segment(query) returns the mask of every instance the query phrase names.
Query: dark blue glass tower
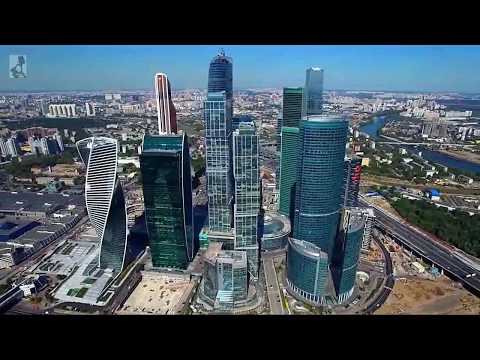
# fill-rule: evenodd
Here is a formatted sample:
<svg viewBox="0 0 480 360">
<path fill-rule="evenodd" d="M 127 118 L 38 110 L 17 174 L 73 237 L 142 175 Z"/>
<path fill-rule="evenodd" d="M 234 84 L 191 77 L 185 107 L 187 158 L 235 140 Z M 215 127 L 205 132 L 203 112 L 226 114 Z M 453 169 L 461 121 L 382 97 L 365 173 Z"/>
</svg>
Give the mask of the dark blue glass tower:
<svg viewBox="0 0 480 360">
<path fill-rule="evenodd" d="M 342 206 L 341 201 L 343 193 L 344 163 L 348 126 L 346 119 L 340 116 L 317 115 L 304 118 L 301 124 L 300 134 L 297 178 L 293 238 L 309 242 L 317 246 L 324 252 L 328 254 L 329 261 L 331 261 Z"/>
<path fill-rule="evenodd" d="M 228 105 L 230 113 L 229 114 L 231 119 L 233 115 L 233 96 L 232 73 L 233 66 L 232 65 L 232 58 L 225 56 L 223 49 L 218 55 L 214 57 L 210 63 L 208 78 L 208 92 L 212 93 L 224 91 L 226 92 L 226 98 Z"/>
<path fill-rule="evenodd" d="M 366 217 L 362 208 L 345 208 L 343 214 L 341 228 L 339 232 L 336 254 L 332 268 L 332 276 L 337 296 L 337 301 L 341 303 L 348 299 L 352 295 L 355 284 L 356 274 L 365 226 L 365 221 Z"/>
</svg>

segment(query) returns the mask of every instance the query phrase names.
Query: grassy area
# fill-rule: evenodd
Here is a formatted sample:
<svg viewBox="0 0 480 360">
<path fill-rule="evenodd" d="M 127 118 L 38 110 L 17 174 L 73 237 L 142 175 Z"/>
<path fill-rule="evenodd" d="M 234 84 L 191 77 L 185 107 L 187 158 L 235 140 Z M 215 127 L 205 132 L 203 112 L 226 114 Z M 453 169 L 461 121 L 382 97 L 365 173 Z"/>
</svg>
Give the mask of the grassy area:
<svg viewBox="0 0 480 360">
<path fill-rule="evenodd" d="M 85 284 L 92 284 L 96 282 L 98 280 L 94 278 L 87 278 L 83 280 L 82 283 Z"/>
<path fill-rule="evenodd" d="M 444 208 L 439 208 L 425 201 L 419 201 L 404 199 L 403 198 L 396 201 L 391 201 L 392 205 L 400 215 L 411 223 L 433 234 L 443 240 L 476 257 L 480 257 L 480 239 L 478 235 L 480 232 L 480 215 L 469 216 L 468 214 L 457 211 L 449 211 Z"/>
</svg>

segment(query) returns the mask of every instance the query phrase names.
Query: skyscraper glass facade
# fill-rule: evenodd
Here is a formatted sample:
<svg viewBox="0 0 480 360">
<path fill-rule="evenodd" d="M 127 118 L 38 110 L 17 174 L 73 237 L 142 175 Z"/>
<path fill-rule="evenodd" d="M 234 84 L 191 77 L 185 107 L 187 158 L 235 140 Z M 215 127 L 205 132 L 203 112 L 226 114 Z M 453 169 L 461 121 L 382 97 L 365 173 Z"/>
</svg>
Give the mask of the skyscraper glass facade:
<svg viewBox="0 0 480 360">
<path fill-rule="evenodd" d="M 231 119 L 228 114 L 228 106 L 226 98 L 226 91 L 214 93 L 209 93 L 207 99 L 204 103 L 205 134 L 206 142 L 206 164 L 207 184 L 208 206 L 208 224 L 210 231 L 223 232 L 229 232 L 231 228 L 232 214 L 233 188 L 232 190 L 233 176 L 232 172 L 233 166 L 231 160 L 232 156 L 231 147 Z"/>
<path fill-rule="evenodd" d="M 317 68 L 309 68 L 306 72 L 306 80 L 304 90 L 302 113 L 303 116 L 318 115 L 322 114 L 323 102 L 323 69 Z"/>
<path fill-rule="evenodd" d="M 287 258 L 287 283 L 291 290 L 306 299 L 317 304 L 321 304 L 325 302 L 326 288 L 328 277 L 328 255 L 316 246 L 310 243 L 290 238 L 288 243 Z"/>
<path fill-rule="evenodd" d="M 343 116 L 310 116 L 302 121 L 300 134 L 295 205 L 295 213 L 293 233 L 294 238 L 315 244 L 331 258 L 340 215 L 343 186 L 345 149 L 347 138 L 348 123 Z"/>
<path fill-rule="evenodd" d="M 254 122 L 239 124 L 239 128 L 233 133 L 233 140 L 235 192 L 234 219 L 235 241 L 235 250 L 247 250 L 247 256 L 249 271 L 254 277 L 258 277 L 258 254 L 259 250 L 258 241 L 258 222 L 261 203 L 261 191 L 259 157 L 259 138 L 256 131 Z"/>
<path fill-rule="evenodd" d="M 343 213 L 342 220 L 341 230 L 339 234 L 339 248 L 337 258 L 339 263 L 333 264 L 332 274 L 338 301 L 340 303 L 344 302 L 352 295 L 355 284 L 356 274 L 363 237 L 365 222 L 365 217 L 361 208 L 345 208 Z"/>
<path fill-rule="evenodd" d="M 233 68 L 232 59 L 224 55 L 226 54 L 222 51 L 220 54 L 213 58 L 211 62 L 210 62 L 208 78 L 208 91 L 209 93 L 225 91 L 226 95 L 226 102 L 228 103 L 227 110 L 228 114 L 232 119 L 233 113 L 233 89 L 232 74 Z"/>
<path fill-rule="evenodd" d="M 299 129 L 295 127 L 282 127 L 281 140 L 280 179 L 279 213 L 289 217 L 292 223 L 294 218 L 295 188 L 297 177 L 297 170 L 299 138 Z"/>
<path fill-rule="evenodd" d="M 91 222 L 101 243 L 101 248 L 99 260 L 99 266 L 104 269 L 110 269 L 117 273 L 121 272 L 125 264 L 125 257 L 127 246 L 127 216 L 124 195 L 117 174 L 117 167 L 118 145 L 117 140 L 104 137 L 90 137 L 77 142 L 77 149 L 87 169 L 85 188 L 85 195 L 88 214 Z"/>
<path fill-rule="evenodd" d="M 302 117 L 303 87 L 298 87 L 296 88 L 283 88 L 283 95 L 282 126 L 291 127 L 299 127 Z"/>
<path fill-rule="evenodd" d="M 358 197 L 362 167 L 361 164 L 362 160 L 358 157 L 353 157 L 345 160 L 344 193 L 343 199 L 344 199 L 344 207 L 358 207 Z"/>
<path fill-rule="evenodd" d="M 188 264 L 193 258 L 199 246 L 194 244 L 193 227 L 193 219 L 191 169 L 188 142 L 186 134 L 179 135 L 145 136 L 140 161 L 142 175 L 147 229 L 148 234 L 153 266 L 183 269 L 187 268 Z"/>
</svg>

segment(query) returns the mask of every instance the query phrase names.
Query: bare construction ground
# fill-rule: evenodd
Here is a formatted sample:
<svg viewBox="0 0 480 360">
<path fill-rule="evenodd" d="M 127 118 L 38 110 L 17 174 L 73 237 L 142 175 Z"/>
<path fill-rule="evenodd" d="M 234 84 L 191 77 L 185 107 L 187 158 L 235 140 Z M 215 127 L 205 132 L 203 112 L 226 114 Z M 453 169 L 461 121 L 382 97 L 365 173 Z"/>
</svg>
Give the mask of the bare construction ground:
<svg viewBox="0 0 480 360">
<path fill-rule="evenodd" d="M 463 288 L 456 286 L 454 282 L 444 275 L 436 280 L 422 279 L 414 277 L 406 277 L 405 280 L 399 278 L 395 283 L 394 288 L 387 301 L 375 314 L 382 315 L 413 314 L 436 315 L 480 315 L 480 299 L 473 295 Z"/>
<path fill-rule="evenodd" d="M 121 314 L 156 314 L 160 315 L 169 314 L 179 314 L 188 304 L 188 300 L 196 284 L 194 280 L 189 280 L 189 276 L 144 271 L 142 274 L 142 279 L 121 309 L 116 313 Z"/>
</svg>

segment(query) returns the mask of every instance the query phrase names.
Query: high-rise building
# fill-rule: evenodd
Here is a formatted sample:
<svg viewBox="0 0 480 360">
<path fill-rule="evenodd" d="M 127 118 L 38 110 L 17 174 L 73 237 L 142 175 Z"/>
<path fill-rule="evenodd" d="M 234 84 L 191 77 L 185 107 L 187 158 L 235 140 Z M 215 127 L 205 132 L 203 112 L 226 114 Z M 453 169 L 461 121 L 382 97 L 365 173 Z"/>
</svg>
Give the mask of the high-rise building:
<svg viewBox="0 0 480 360">
<path fill-rule="evenodd" d="M 303 116 L 318 115 L 322 114 L 323 100 L 323 69 L 313 67 L 306 70 L 306 80 L 304 90 L 303 99 L 302 114 Z"/>
<path fill-rule="evenodd" d="M 159 134 L 176 134 L 177 132 L 176 110 L 171 97 L 171 92 L 170 83 L 166 74 L 162 73 L 156 73 L 155 76 L 155 93 L 157 105 L 157 109 L 158 123 Z"/>
<path fill-rule="evenodd" d="M 364 233 L 365 219 L 362 209 L 358 208 L 345 208 L 342 215 L 341 227 L 338 237 L 337 248 L 334 260 L 332 266 L 332 276 L 338 303 L 344 303 L 352 294 L 354 289 L 356 277 L 356 272 L 358 264 L 361 246 Z"/>
<path fill-rule="evenodd" d="M 77 117 L 75 104 L 50 104 L 49 106 L 49 110 L 48 117 Z"/>
<path fill-rule="evenodd" d="M 95 107 L 93 103 L 86 102 L 85 104 L 86 112 L 86 116 L 90 117 L 91 116 L 95 116 L 96 114 L 96 112 Z"/>
<path fill-rule="evenodd" d="M 257 135 L 254 122 L 246 123 L 240 123 L 238 128 L 233 134 L 233 163 L 235 184 L 234 227 L 235 234 L 234 247 L 235 250 L 245 250 L 247 254 L 248 265 L 250 274 L 256 278 L 258 275 L 259 254 L 258 233 L 259 214 L 261 205 L 261 189 L 259 155 L 259 136 Z"/>
<path fill-rule="evenodd" d="M 283 98 L 282 121 L 282 126 L 291 127 L 299 127 L 302 116 L 303 96 L 303 92 L 304 92 L 302 87 L 295 88 L 283 88 Z"/>
<path fill-rule="evenodd" d="M 206 142 L 206 164 L 208 207 L 208 226 L 210 231 L 219 232 L 230 232 L 232 220 L 233 185 L 231 139 L 231 117 L 229 117 L 227 93 L 224 91 L 220 92 L 209 93 L 207 99 L 204 103 L 205 134 Z"/>
<path fill-rule="evenodd" d="M 280 170 L 280 184 L 279 189 L 280 193 L 279 202 L 279 213 L 289 217 L 292 224 L 294 219 L 295 191 L 295 186 L 297 178 L 298 147 L 299 145 L 299 127 L 287 127 L 283 126 L 281 132 L 281 147 Z"/>
<path fill-rule="evenodd" d="M 88 215 L 101 243 L 101 250 L 99 260 L 99 267 L 103 269 L 109 269 L 118 274 L 124 269 L 127 250 L 127 235 L 128 235 L 126 206 L 123 191 L 117 174 L 118 144 L 117 140 L 105 137 L 91 137 L 77 141 L 77 149 L 83 162 L 87 168 L 87 173 L 85 185 L 85 196 Z"/>
<path fill-rule="evenodd" d="M 324 304 L 327 293 L 327 287 L 329 276 L 329 264 L 328 255 L 318 247 L 309 242 L 290 238 L 288 242 L 287 255 L 287 273 L 286 280 L 289 289 L 302 298 L 315 304 Z"/>
<path fill-rule="evenodd" d="M 341 200 L 343 193 L 344 163 L 348 126 L 348 121 L 342 116 L 316 115 L 304 118 L 301 125 L 299 146 L 297 180 L 295 194 L 295 210 L 293 236 L 296 239 L 311 242 L 328 254 L 330 260 L 333 252 L 337 228 L 342 207 Z"/>
<path fill-rule="evenodd" d="M 187 135 L 183 133 L 178 135 L 174 134 L 166 135 L 145 136 L 140 158 L 140 166 L 142 174 L 144 199 L 147 229 L 153 266 L 156 267 L 185 269 L 194 257 L 199 245 L 194 244 L 193 227 L 193 216 L 191 168 Z"/>
<path fill-rule="evenodd" d="M 63 152 L 65 148 L 64 149 L 64 145 L 62 137 L 60 133 L 56 133 L 54 136 L 55 139 L 58 145 L 60 152 Z"/>
<path fill-rule="evenodd" d="M 362 211 L 365 220 L 365 224 L 363 236 L 362 241 L 362 250 L 368 251 L 370 249 L 372 234 L 373 227 L 375 222 L 375 214 L 373 208 L 360 208 Z"/>
<path fill-rule="evenodd" d="M 214 57 L 210 63 L 209 69 L 208 80 L 208 92 L 212 93 L 225 91 L 226 95 L 227 108 L 227 112 L 231 120 L 233 116 L 233 89 L 232 72 L 233 68 L 232 59 L 226 56 L 223 50 L 221 50 L 220 54 Z"/>
<path fill-rule="evenodd" d="M 43 99 L 41 99 L 40 102 L 40 111 L 41 115 L 46 116 L 48 113 L 48 106 L 45 100 Z"/>
<path fill-rule="evenodd" d="M 7 154 L 11 156 L 12 157 L 18 157 L 18 144 L 15 138 L 11 137 L 6 142 Z"/>
<path fill-rule="evenodd" d="M 296 88 L 283 88 L 283 100 L 282 119 L 279 131 L 280 131 L 280 156 L 277 182 L 280 194 L 279 199 L 279 212 L 284 215 L 288 216 L 293 224 L 294 204 L 294 197 L 297 169 L 299 128 L 302 116 L 302 110 L 303 88 L 300 87 Z"/>
<path fill-rule="evenodd" d="M 344 180 L 344 191 L 343 202 L 345 207 L 358 207 L 358 197 L 362 167 L 362 159 L 358 157 L 354 156 L 345 160 L 345 164 L 344 171 L 345 169 Z"/>
<path fill-rule="evenodd" d="M 202 291 L 214 308 L 228 310 L 232 309 L 247 300 L 248 292 L 247 257 L 246 252 L 242 251 L 222 250 L 222 243 L 211 243 L 205 253 L 204 261 L 203 287 Z"/>
<path fill-rule="evenodd" d="M 8 150 L 6 142 L 3 138 L 0 138 L 0 156 L 5 157 L 8 155 Z"/>
</svg>

